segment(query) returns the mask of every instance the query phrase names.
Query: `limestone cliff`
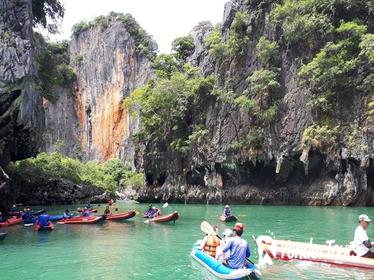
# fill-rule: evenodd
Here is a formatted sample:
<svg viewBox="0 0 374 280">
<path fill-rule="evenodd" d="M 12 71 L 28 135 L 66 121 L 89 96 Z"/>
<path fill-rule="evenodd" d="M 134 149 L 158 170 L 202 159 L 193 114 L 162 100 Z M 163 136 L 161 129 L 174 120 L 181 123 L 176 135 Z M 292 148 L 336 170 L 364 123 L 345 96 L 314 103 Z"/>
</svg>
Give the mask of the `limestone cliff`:
<svg viewBox="0 0 374 280">
<path fill-rule="evenodd" d="M 77 127 L 80 131 L 79 136 L 84 159 L 95 159 L 101 161 L 111 158 L 118 158 L 132 162 L 134 158 L 134 149 L 130 140 L 139 123 L 137 119 L 130 120 L 129 115 L 123 104 L 123 100 L 135 89 L 145 84 L 150 74 L 150 62 L 148 58 L 137 51 L 135 40 L 128 32 L 124 24 L 119 21 L 115 21 L 103 30 L 99 27 L 94 27 L 84 31 L 70 41 L 70 55 L 77 77 L 74 94 L 75 100 L 76 113 L 78 120 Z"/>
<path fill-rule="evenodd" d="M 38 151 L 41 140 L 41 132 L 43 129 L 43 115 L 41 99 L 35 88 L 33 81 L 35 73 L 33 41 L 32 24 L 31 0 L 21 0 L 17 1 L 9 0 L 1 0 L 0 3 L 0 175 L 0 197 L 4 198 L 11 193 L 6 188 L 6 183 L 7 177 L 1 168 L 6 166 L 10 160 L 14 160 L 21 159 L 35 155 Z M 0 203 L 9 203 L 10 201 L 6 199 L 2 199 Z"/>
<path fill-rule="evenodd" d="M 279 74 L 277 82 L 277 96 L 273 97 L 276 102 L 277 110 L 270 120 L 266 119 L 265 125 L 260 125 L 258 116 L 251 114 L 236 102 L 219 101 L 209 104 L 201 104 L 201 110 L 207 112 L 205 126 L 208 130 L 208 137 L 205 143 L 203 156 L 199 153 L 199 149 L 190 148 L 187 162 L 176 162 L 177 155 L 170 155 L 170 148 L 164 151 L 170 157 L 159 159 L 163 164 L 152 163 L 146 156 L 144 162 L 150 162 L 144 169 L 152 185 L 135 196 L 141 201 L 154 200 L 170 200 L 196 202 L 239 202 L 269 204 L 351 205 L 374 205 L 373 157 L 374 148 L 372 119 L 367 114 L 367 105 L 372 95 L 357 90 L 341 99 L 335 99 L 334 123 L 340 129 L 339 133 L 332 133 L 327 136 L 317 145 L 305 140 L 310 128 L 314 128 L 320 122 L 312 106 L 316 99 L 311 88 L 300 82 L 300 74 L 301 62 L 308 63 L 311 59 L 325 43 L 333 38 L 331 34 L 308 41 L 309 45 L 284 42 L 285 35 L 281 27 L 270 20 L 270 14 L 275 4 L 283 1 L 243 1 L 239 0 L 228 2 L 225 7 L 224 18 L 218 32 L 225 45 L 229 45 L 237 54 L 213 57 L 205 40 L 215 29 L 207 23 L 198 25 L 191 33 L 195 46 L 195 52 L 188 60 L 199 67 L 203 76 L 212 73 L 217 75 L 221 86 L 229 92 L 228 97 L 233 99 L 253 92 L 251 85 L 255 79 L 253 75 L 259 70 L 269 69 Z M 269 61 L 265 63 L 259 59 L 258 48 L 261 37 L 267 38 L 269 42 L 279 42 L 279 52 L 273 65 Z M 346 6 L 337 8 L 334 14 L 328 16 L 339 23 L 338 16 L 348 20 L 358 12 Z M 362 13 L 369 27 L 373 24 L 371 13 L 364 9 Z M 266 104 L 270 102 L 269 95 L 264 97 L 254 96 L 256 102 Z M 334 147 L 327 151 L 323 145 L 327 143 Z M 232 37 L 231 32 L 242 32 L 236 37 Z M 267 111 L 271 106 L 264 106 Z"/>
</svg>

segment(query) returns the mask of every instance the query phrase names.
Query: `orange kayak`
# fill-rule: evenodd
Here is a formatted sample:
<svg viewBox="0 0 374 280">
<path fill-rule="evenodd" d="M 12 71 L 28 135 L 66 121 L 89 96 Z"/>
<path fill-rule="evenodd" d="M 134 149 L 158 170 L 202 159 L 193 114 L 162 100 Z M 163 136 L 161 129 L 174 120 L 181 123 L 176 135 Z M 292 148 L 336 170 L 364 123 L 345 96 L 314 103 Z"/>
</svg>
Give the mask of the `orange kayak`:
<svg viewBox="0 0 374 280">
<path fill-rule="evenodd" d="M 178 212 L 174 211 L 174 212 L 168 215 L 164 215 L 153 218 L 148 221 L 153 222 L 160 222 L 158 223 L 174 221 L 178 219 L 179 217 Z"/>
<path fill-rule="evenodd" d="M 58 223 L 59 224 L 91 224 L 99 222 L 101 219 L 102 221 L 102 216 L 98 217 L 99 216 L 90 216 L 88 217 L 76 217 L 65 219 L 60 220 Z"/>
<path fill-rule="evenodd" d="M 113 214 L 107 215 L 105 219 L 108 220 L 122 220 L 129 219 L 135 216 L 136 214 L 136 212 L 134 210 L 123 213 Z"/>
<path fill-rule="evenodd" d="M 12 217 L 8 219 L 4 222 L 0 222 L 0 227 L 3 227 L 15 225 L 22 223 L 22 217 L 16 218 L 18 217 Z"/>
</svg>

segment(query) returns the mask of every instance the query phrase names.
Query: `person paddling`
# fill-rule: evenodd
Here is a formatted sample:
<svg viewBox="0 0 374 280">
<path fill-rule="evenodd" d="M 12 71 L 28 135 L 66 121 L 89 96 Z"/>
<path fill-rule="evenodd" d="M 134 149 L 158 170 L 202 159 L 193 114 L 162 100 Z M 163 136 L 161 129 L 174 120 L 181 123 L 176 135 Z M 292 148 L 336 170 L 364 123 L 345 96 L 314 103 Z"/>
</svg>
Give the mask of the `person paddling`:
<svg viewBox="0 0 374 280">
<path fill-rule="evenodd" d="M 145 218 L 150 218 L 148 219 L 154 218 L 160 215 L 161 214 L 161 210 L 151 205 L 149 205 L 149 209 L 147 211 L 144 215 Z"/>
<path fill-rule="evenodd" d="M 22 215 L 22 221 L 23 219 L 24 223 L 27 223 L 32 224 L 34 220 L 34 218 L 31 210 L 28 206 L 26 209 L 25 207 L 25 211 Z"/>
<path fill-rule="evenodd" d="M 64 213 L 63 214 L 63 218 L 66 219 L 73 217 L 72 216 L 72 215 L 69 210 L 70 209 L 66 209 Z"/>
<path fill-rule="evenodd" d="M 223 216 L 227 218 L 233 216 L 232 213 L 231 209 L 230 209 L 229 205 L 226 205 L 223 212 Z"/>
<path fill-rule="evenodd" d="M 250 248 L 246 240 L 242 239 L 241 237 L 244 231 L 244 227 L 242 223 L 236 223 L 232 231 L 234 236 L 228 239 L 227 243 L 222 248 L 223 253 L 230 251 L 230 254 L 228 258 L 224 260 L 224 264 L 229 267 L 235 269 L 246 267 L 249 263 L 245 259 L 250 256 Z"/>
<path fill-rule="evenodd" d="M 88 208 L 86 207 L 85 207 L 83 212 L 82 215 L 84 217 L 89 217 L 90 216 L 90 212 Z"/>
<path fill-rule="evenodd" d="M 50 217 L 46 211 L 44 213 L 39 216 L 37 220 L 37 224 L 41 226 L 42 227 L 48 227 L 49 225 L 49 217 Z"/>
<path fill-rule="evenodd" d="M 107 207 L 106 205 L 106 209 L 104 211 L 104 215 L 107 216 L 111 214 L 111 212 L 108 205 Z"/>
<path fill-rule="evenodd" d="M 217 235 L 209 235 L 207 234 L 202 241 L 199 248 L 214 258 L 218 257 L 217 256 L 217 249 L 221 244 L 221 242 Z M 217 233 L 217 227 L 215 226 L 213 226 L 215 232 Z"/>
<path fill-rule="evenodd" d="M 354 240 L 353 242 L 355 247 L 354 252 L 357 256 L 367 258 L 374 258 L 374 253 L 370 249 L 374 246 L 374 242 L 371 242 L 369 238 L 368 239 L 367 231 L 369 224 L 371 220 L 367 215 L 363 214 L 359 216 L 359 224 L 356 229 L 355 232 L 354 236 Z"/>
<path fill-rule="evenodd" d="M 158 215 L 161 215 L 161 210 L 159 208 L 153 207 L 153 213 L 154 211 L 153 218 L 160 216 Z"/>
</svg>

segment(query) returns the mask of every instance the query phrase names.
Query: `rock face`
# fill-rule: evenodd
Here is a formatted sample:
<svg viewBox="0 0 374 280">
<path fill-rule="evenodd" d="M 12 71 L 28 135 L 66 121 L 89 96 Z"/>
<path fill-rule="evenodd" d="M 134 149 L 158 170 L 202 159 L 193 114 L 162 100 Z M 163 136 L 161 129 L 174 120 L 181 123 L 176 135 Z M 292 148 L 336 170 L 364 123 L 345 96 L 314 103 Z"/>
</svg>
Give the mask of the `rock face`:
<svg viewBox="0 0 374 280">
<path fill-rule="evenodd" d="M 33 80 L 34 70 L 31 0 L 21 0 L 17 1 L 9 0 L 0 0 L 0 7 L 0 92 L 0 174 L 4 173 L 1 168 L 6 166 L 10 160 L 14 160 L 21 159 L 35 155 L 38 152 L 41 140 L 41 133 L 43 129 L 43 114 L 40 97 L 34 88 Z M 0 197 L 5 198 L 0 201 L 0 209 L 6 207 L 7 201 L 5 194 L 10 193 L 5 182 L 7 179 L 6 173 L 0 176 Z"/>
<path fill-rule="evenodd" d="M 45 131 L 43 137 L 44 150 L 49 153 L 56 151 L 58 151 L 65 155 L 72 157 L 83 157 L 80 141 L 81 128 L 77 116 L 77 108 L 76 99 L 70 88 L 65 88 L 59 87 L 57 93 L 59 97 L 58 101 L 54 104 L 45 100 L 43 105 L 45 113 Z"/>
<path fill-rule="evenodd" d="M 111 158 L 118 158 L 134 162 L 134 148 L 131 143 L 130 137 L 136 131 L 139 120 L 135 118 L 130 121 L 129 114 L 123 104 L 124 99 L 135 89 L 145 84 L 150 74 L 150 60 L 137 53 L 134 39 L 129 35 L 122 22 L 114 22 L 103 31 L 98 28 L 92 28 L 82 32 L 77 37 L 73 38 L 70 44 L 70 57 L 75 69 L 77 80 L 75 88 L 75 108 L 78 121 L 76 125 L 79 137 L 84 159 L 93 159 L 101 161 Z"/>
<path fill-rule="evenodd" d="M 350 124 L 350 128 L 339 141 L 337 154 L 327 154 L 309 147 L 300 147 L 304 130 L 313 123 L 313 114 L 310 107 L 311 94 L 308 89 L 300 86 L 298 72 L 300 65 L 298 50 L 285 45 L 280 45 L 280 80 L 281 88 L 280 109 L 275 123 L 264 128 L 264 137 L 262 141 L 262 156 L 254 159 L 233 151 L 231 146 L 236 140 L 244 139 L 253 125 L 250 116 L 238 106 L 218 101 L 207 106 L 203 103 L 201 109 L 208 111 L 205 126 L 209 129 L 206 151 L 203 161 L 195 149 L 191 151 L 187 162 L 176 164 L 174 155 L 162 159 L 163 169 L 153 174 L 154 170 L 161 167 L 146 166 L 145 171 L 148 177 L 153 177 L 153 184 L 131 197 L 143 201 L 163 201 L 231 203 L 331 205 L 374 205 L 373 163 L 374 141 L 372 124 L 368 123 L 363 112 L 367 101 L 361 94 L 353 95 L 344 104 L 340 104 L 339 120 Z M 249 1 L 236 0 L 226 4 L 222 26 L 220 33 L 227 42 L 230 27 L 237 12 L 241 11 L 249 14 L 250 22 L 248 29 L 249 40 L 243 55 L 239 59 L 235 58 L 215 60 L 208 54 L 204 40 L 213 29 L 209 26 L 199 24 L 191 33 L 195 46 L 195 52 L 188 60 L 200 68 L 203 75 L 214 73 L 218 76 L 220 85 L 229 86 L 234 93 L 245 92 L 250 86 L 247 78 L 261 65 L 256 56 L 256 45 L 262 35 L 271 40 L 278 41 L 282 34 L 269 22 L 270 7 L 255 10 L 247 5 Z M 352 137 L 355 141 L 356 145 L 352 145 Z"/>
<path fill-rule="evenodd" d="M 74 204 L 92 202 L 106 202 L 108 199 L 103 194 L 102 190 L 94 186 L 82 186 L 74 184 L 67 180 L 61 179 L 52 179 L 38 178 L 38 180 L 33 180 L 25 187 L 20 188 L 17 197 L 17 202 L 21 203 L 24 205 L 42 205 L 65 204 Z"/>
</svg>

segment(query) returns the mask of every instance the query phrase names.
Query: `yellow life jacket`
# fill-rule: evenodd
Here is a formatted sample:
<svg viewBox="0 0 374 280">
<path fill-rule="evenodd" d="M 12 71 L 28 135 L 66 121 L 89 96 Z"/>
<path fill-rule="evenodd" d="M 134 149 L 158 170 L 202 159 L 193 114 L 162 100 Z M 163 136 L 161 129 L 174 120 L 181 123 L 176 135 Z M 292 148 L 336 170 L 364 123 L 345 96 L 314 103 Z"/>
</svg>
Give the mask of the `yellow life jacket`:
<svg viewBox="0 0 374 280">
<path fill-rule="evenodd" d="M 216 256 L 216 249 L 220 244 L 220 240 L 215 236 L 207 236 L 207 240 L 205 244 L 204 249 L 203 249 L 206 253 L 215 258 Z"/>
</svg>

